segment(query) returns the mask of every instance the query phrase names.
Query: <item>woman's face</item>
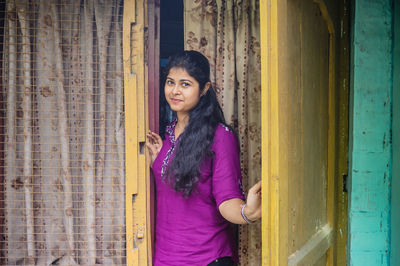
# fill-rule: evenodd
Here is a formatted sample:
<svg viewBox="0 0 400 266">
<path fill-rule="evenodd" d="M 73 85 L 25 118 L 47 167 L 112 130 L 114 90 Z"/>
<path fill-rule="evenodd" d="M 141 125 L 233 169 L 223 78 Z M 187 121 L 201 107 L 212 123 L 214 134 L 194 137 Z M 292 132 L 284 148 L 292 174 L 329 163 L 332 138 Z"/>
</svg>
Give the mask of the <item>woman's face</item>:
<svg viewBox="0 0 400 266">
<path fill-rule="evenodd" d="M 164 90 L 165 96 L 168 103 L 171 109 L 181 115 L 187 114 L 191 110 L 197 105 L 201 97 L 200 92 L 199 83 L 182 68 L 171 68 L 166 79 Z"/>
</svg>

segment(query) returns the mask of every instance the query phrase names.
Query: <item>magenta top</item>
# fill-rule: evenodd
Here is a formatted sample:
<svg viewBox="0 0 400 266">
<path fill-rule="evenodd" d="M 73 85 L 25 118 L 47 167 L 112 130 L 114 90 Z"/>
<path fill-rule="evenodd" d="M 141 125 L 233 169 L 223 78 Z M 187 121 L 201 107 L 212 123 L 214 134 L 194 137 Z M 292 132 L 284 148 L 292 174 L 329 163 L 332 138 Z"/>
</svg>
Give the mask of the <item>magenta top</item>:
<svg viewBox="0 0 400 266">
<path fill-rule="evenodd" d="M 201 177 L 192 193 L 189 197 L 184 198 L 181 193 L 177 193 L 165 179 L 164 175 L 168 163 L 172 161 L 176 144 L 174 136 L 174 129 L 176 120 L 166 128 L 166 137 L 161 150 L 153 164 L 153 171 L 156 183 L 156 224 L 154 266 L 188 266 L 204 266 L 221 257 L 230 256 L 237 261 L 237 252 L 235 235 L 229 222 L 222 217 L 218 209 L 219 205 L 224 201 L 235 198 L 245 199 L 241 183 L 241 177 L 238 142 L 233 132 L 223 125 L 218 125 L 214 137 L 214 141 L 211 148 L 215 155 L 212 159 L 206 160 L 201 167 Z"/>
</svg>

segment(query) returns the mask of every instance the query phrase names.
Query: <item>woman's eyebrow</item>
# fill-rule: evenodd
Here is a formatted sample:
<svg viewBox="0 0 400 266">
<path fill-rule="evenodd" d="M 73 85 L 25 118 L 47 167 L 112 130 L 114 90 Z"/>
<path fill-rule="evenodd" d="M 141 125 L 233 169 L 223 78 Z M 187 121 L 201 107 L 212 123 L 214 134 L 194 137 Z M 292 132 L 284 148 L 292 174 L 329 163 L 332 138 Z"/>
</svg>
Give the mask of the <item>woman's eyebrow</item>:
<svg viewBox="0 0 400 266">
<path fill-rule="evenodd" d="M 180 79 L 179 82 L 188 82 L 192 84 L 194 83 L 190 80 L 188 79 Z M 166 80 L 176 81 L 172 78 L 173 77 L 167 76 Z"/>
<path fill-rule="evenodd" d="M 194 83 L 190 80 L 186 79 L 181 79 L 180 82 L 185 82 Z"/>
</svg>

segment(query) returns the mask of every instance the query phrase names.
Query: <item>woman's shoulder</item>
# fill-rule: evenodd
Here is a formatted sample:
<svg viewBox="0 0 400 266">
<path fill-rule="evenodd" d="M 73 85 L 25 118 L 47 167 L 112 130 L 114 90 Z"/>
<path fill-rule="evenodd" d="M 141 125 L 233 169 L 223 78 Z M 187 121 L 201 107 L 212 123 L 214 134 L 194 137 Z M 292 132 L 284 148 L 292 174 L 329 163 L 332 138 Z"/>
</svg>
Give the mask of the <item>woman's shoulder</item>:
<svg viewBox="0 0 400 266">
<path fill-rule="evenodd" d="M 220 131 L 225 132 L 223 131 L 228 132 L 232 132 L 233 134 L 233 130 L 228 126 L 222 123 L 219 123 L 217 126 L 216 130 L 217 132 Z"/>
<path fill-rule="evenodd" d="M 215 145 L 219 144 L 226 145 L 236 144 L 237 146 L 237 139 L 236 135 L 232 129 L 228 126 L 224 124 L 220 123 L 219 123 L 215 131 L 214 139 L 214 143 Z"/>
</svg>

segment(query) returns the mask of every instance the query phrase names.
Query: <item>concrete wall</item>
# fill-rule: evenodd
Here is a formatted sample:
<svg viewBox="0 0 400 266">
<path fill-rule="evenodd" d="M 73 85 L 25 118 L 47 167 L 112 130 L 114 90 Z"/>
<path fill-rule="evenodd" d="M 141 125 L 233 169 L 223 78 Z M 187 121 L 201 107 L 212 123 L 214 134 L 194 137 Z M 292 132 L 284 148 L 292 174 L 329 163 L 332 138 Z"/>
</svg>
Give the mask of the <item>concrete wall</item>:
<svg viewBox="0 0 400 266">
<path fill-rule="evenodd" d="M 392 195 L 391 206 L 393 206 L 391 210 L 391 266 L 400 265 L 400 227 L 399 229 L 400 221 L 400 0 L 396 0 L 394 4 L 394 52 L 393 63 L 394 67 L 393 74 L 393 127 L 392 131 L 393 133 L 393 153 L 392 184 Z"/>
<path fill-rule="evenodd" d="M 353 13 L 352 20 L 351 47 L 351 84 L 350 107 L 350 169 L 349 206 L 348 265 L 389 265 L 390 255 L 390 193 L 391 171 L 391 120 L 392 76 L 392 0 L 355 0 L 352 6 Z"/>
</svg>

